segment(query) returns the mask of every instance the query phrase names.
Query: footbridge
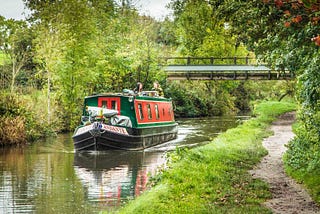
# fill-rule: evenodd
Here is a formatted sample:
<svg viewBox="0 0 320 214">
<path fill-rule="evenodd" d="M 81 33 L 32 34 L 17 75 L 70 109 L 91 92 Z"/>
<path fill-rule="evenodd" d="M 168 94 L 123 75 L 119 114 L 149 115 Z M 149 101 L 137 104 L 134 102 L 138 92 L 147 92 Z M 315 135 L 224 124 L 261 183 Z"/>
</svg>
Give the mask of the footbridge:
<svg viewBox="0 0 320 214">
<path fill-rule="evenodd" d="M 294 78 L 293 73 L 285 69 L 273 69 L 264 64 L 258 64 L 255 58 L 245 57 L 166 57 L 161 59 L 165 62 L 164 63 L 163 67 L 167 75 L 167 79 L 170 80 L 289 80 Z"/>
</svg>

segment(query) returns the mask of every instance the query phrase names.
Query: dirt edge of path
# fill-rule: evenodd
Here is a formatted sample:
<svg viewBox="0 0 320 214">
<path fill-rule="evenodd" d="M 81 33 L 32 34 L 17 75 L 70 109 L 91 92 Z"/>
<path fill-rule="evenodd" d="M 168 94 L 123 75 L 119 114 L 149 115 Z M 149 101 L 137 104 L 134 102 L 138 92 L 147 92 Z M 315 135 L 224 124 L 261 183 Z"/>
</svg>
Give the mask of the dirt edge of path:
<svg viewBox="0 0 320 214">
<path fill-rule="evenodd" d="M 263 140 L 263 145 L 268 151 L 268 155 L 264 157 L 260 163 L 252 170 L 250 170 L 250 174 L 255 178 L 261 179 L 268 183 L 272 194 L 272 198 L 264 203 L 265 206 L 271 209 L 273 213 L 284 214 L 313 214 L 320 213 L 320 208 L 317 206 L 308 193 L 302 186 L 286 175 L 282 161 L 282 157 L 287 148 L 285 146 L 294 136 L 294 134 L 291 127 L 295 119 L 295 112 L 291 112 L 280 116 L 278 120 L 272 124 L 270 128 L 275 134 Z"/>
</svg>

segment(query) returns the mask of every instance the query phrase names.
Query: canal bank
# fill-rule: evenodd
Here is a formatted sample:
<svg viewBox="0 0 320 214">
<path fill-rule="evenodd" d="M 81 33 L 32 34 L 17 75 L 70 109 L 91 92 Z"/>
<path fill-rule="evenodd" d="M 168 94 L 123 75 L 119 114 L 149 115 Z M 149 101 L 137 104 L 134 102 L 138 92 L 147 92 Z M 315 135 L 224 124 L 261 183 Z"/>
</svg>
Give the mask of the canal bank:
<svg viewBox="0 0 320 214">
<path fill-rule="evenodd" d="M 278 116 L 284 113 L 295 109 L 295 104 L 284 102 L 264 102 L 257 105 L 254 112 L 256 117 L 235 128 L 231 129 L 215 138 L 211 143 L 204 146 L 189 150 L 178 150 L 172 155 L 168 170 L 163 171 L 157 178 L 157 182 L 155 186 L 119 211 L 119 213 L 270 213 L 270 210 L 260 204 L 271 197 L 267 184 L 257 179 L 253 179 L 248 170 L 252 169 L 267 153 L 266 149 L 262 146 L 262 139 L 272 134 L 267 128 Z"/>
</svg>

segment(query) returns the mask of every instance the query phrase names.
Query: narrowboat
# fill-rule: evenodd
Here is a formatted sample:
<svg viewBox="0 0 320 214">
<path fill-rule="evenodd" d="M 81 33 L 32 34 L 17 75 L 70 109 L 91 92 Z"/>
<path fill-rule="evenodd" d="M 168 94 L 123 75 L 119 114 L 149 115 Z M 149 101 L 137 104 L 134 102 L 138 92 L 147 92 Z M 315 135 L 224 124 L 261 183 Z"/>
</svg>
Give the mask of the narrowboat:
<svg viewBox="0 0 320 214">
<path fill-rule="evenodd" d="M 117 93 L 99 94 L 85 97 L 84 102 L 84 106 L 81 118 L 81 124 L 75 130 L 73 135 L 74 147 L 76 151 L 84 151 L 88 150 L 95 151 L 100 151 L 113 149 L 130 150 L 142 150 L 177 138 L 178 127 L 174 119 L 172 100 L 167 98 L 159 97 L 156 91 L 145 91 L 139 94 L 135 94 L 129 90 L 124 90 L 123 93 Z"/>
</svg>

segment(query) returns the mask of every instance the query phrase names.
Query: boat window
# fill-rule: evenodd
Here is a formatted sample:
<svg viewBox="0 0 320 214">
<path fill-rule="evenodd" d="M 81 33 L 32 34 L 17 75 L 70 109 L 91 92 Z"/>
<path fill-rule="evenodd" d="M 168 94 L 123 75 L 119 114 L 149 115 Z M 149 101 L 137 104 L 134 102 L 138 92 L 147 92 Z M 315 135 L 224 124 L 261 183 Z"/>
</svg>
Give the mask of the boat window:
<svg viewBox="0 0 320 214">
<path fill-rule="evenodd" d="M 163 117 L 165 115 L 165 111 L 163 107 L 162 112 L 163 110 Z"/>
<path fill-rule="evenodd" d="M 140 120 L 143 120 L 144 118 L 142 109 L 142 105 L 140 102 L 138 105 L 138 108 Z"/>
<path fill-rule="evenodd" d="M 159 118 L 159 111 L 158 106 L 159 105 L 155 104 L 155 113 L 157 121 Z"/>
<path fill-rule="evenodd" d="M 104 108 L 107 108 L 107 101 L 103 100 L 102 102 L 102 106 L 100 107 Z"/>
<path fill-rule="evenodd" d="M 113 109 L 117 110 L 117 102 L 113 100 L 112 102 L 111 100 L 111 109 Z"/>
<path fill-rule="evenodd" d="M 152 119 L 151 107 L 150 104 L 147 104 L 147 105 L 148 119 Z"/>
</svg>

